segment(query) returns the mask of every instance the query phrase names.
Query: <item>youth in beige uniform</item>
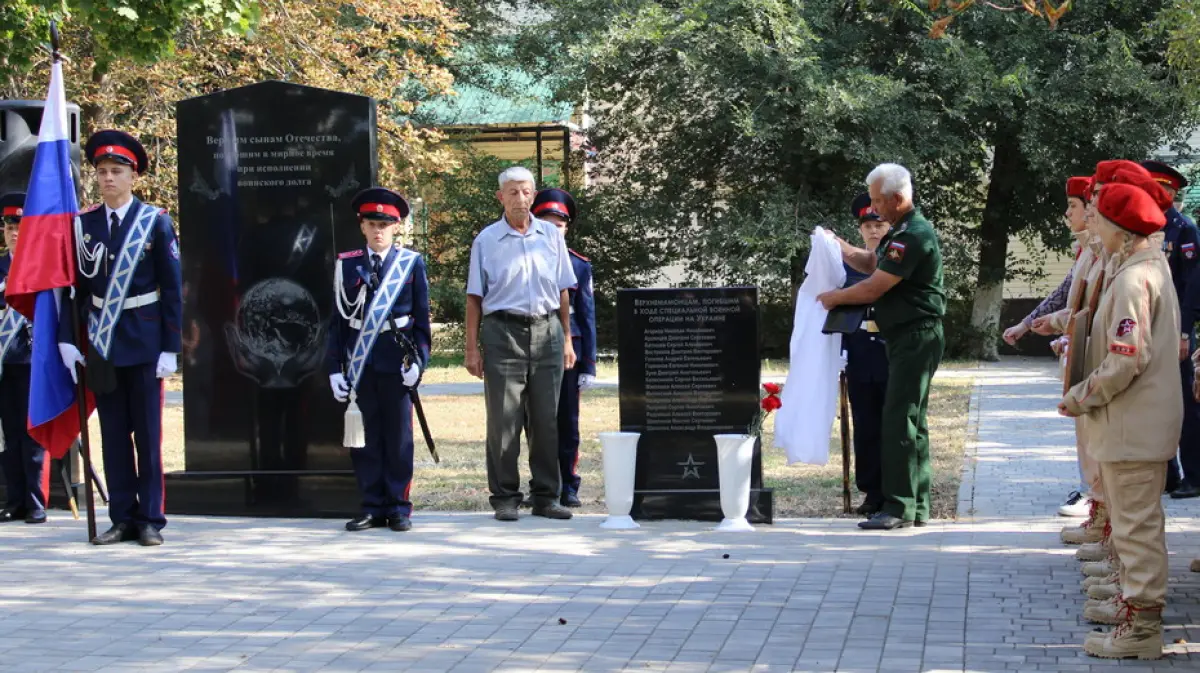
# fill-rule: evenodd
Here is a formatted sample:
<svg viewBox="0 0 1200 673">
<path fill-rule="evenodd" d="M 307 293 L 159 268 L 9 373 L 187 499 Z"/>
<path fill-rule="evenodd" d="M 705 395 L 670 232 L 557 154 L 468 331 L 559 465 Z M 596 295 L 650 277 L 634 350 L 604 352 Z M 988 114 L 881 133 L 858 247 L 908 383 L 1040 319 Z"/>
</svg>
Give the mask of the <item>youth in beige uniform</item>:
<svg viewBox="0 0 1200 673">
<path fill-rule="evenodd" d="M 1166 601 L 1167 555 L 1161 494 L 1166 480 L 1166 461 L 1175 453 L 1183 414 L 1178 361 L 1179 309 L 1166 260 L 1148 237 L 1167 223 L 1161 209 L 1147 193 L 1134 185 L 1114 183 L 1103 186 L 1098 198 L 1096 228 L 1111 256 L 1112 276 L 1101 299 L 1087 348 L 1100 359 L 1100 366 L 1065 395 L 1059 406 L 1061 414 L 1084 417 L 1089 452 L 1099 463 L 1109 510 L 1112 548 L 1120 561 L 1122 593 L 1107 601 L 1089 601 L 1084 614 L 1089 620 L 1118 625 L 1112 632 L 1091 634 L 1084 649 L 1094 656 L 1110 658 L 1157 658 L 1162 656 L 1162 609 Z"/>
</svg>

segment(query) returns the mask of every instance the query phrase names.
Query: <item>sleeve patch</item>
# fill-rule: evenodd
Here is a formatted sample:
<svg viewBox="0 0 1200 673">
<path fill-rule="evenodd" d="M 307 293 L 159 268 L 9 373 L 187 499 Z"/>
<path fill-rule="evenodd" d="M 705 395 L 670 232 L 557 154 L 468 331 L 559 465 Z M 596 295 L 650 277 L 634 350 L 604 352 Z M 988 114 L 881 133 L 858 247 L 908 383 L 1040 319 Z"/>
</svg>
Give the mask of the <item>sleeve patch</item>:
<svg viewBox="0 0 1200 673">
<path fill-rule="evenodd" d="M 889 243 L 886 254 L 887 260 L 898 263 L 903 261 L 906 247 L 904 243 L 897 241 L 893 241 Z"/>
<path fill-rule="evenodd" d="M 1130 318 L 1120 320 L 1116 332 L 1116 337 L 1123 337 L 1132 333 L 1136 328 L 1137 322 Z"/>
<path fill-rule="evenodd" d="M 172 258 L 179 261 L 180 256 L 180 252 L 178 242 L 177 240 L 172 240 L 170 244 L 169 251 Z"/>
<path fill-rule="evenodd" d="M 1131 356 L 1135 356 L 1137 353 L 1137 347 L 1132 345 L 1119 343 L 1112 343 L 1109 348 L 1110 352 L 1118 355 Z"/>
<path fill-rule="evenodd" d="M 359 249 L 340 253 L 338 256 L 339 259 L 348 259 L 362 256 L 365 254 L 363 249 Z"/>
<path fill-rule="evenodd" d="M 1196 257 L 1196 243 L 1183 243 L 1181 246 L 1181 250 L 1185 258 L 1190 260 Z"/>
</svg>

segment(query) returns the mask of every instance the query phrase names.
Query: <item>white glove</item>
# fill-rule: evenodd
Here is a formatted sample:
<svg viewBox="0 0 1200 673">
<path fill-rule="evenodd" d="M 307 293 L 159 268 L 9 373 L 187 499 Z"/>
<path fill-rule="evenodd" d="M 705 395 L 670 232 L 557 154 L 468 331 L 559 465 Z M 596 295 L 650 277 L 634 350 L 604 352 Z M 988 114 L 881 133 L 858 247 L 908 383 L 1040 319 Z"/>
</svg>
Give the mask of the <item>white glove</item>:
<svg viewBox="0 0 1200 673">
<path fill-rule="evenodd" d="M 177 354 L 174 353 L 162 352 L 159 357 L 156 368 L 156 376 L 161 379 L 175 373 L 177 369 Z"/>
<path fill-rule="evenodd" d="M 85 358 L 79 350 L 74 344 L 66 343 L 59 343 L 58 346 L 60 357 L 64 365 L 69 371 L 73 382 L 78 383 L 78 376 L 75 367 L 76 364 L 85 365 Z"/>
<path fill-rule="evenodd" d="M 578 387 L 581 392 L 585 391 L 594 385 L 596 377 L 592 374 L 580 374 L 578 380 Z"/>
<path fill-rule="evenodd" d="M 848 355 L 846 351 L 842 351 L 839 355 L 839 371 L 845 371 L 848 365 Z"/>
<path fill-rule="evenodd" d="M 421 370 L 419 366 L 414 363 L 409 365 L 410 366 L 402 371 L 402 381 L 405 386 L 410 388 L 416 385 L 420 378 Z"/>
<path fill-rule="evenodd" d="M 330 385 L 333 395 L 338 402 L 344 402 L 348 400 L 350 392 L 350 386 L 344 375 L 340 373 L 336 373 L 329 376 Z"/>
</svg>

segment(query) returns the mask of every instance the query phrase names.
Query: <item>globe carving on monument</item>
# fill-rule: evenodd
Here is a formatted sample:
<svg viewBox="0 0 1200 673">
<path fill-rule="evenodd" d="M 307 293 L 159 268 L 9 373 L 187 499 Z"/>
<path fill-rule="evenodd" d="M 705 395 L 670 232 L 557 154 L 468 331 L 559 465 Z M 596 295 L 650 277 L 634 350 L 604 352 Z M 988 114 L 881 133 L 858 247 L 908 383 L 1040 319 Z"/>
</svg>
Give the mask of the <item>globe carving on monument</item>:
<svg viewBox="0 0 1200 673">
<path fill-rule="evenodd" d="M 287 278 L 272 278 L 257 283 L 243 295 L 236 317 L 236 325 L 226 324 L 226 331 L 232 357 L 239 371 L 265 388 L 290 388 L 298 385 L 316 370 L 321 360 L 324 329 L 318 307 L 313 297 L 304 287 Z"/>
</svg>

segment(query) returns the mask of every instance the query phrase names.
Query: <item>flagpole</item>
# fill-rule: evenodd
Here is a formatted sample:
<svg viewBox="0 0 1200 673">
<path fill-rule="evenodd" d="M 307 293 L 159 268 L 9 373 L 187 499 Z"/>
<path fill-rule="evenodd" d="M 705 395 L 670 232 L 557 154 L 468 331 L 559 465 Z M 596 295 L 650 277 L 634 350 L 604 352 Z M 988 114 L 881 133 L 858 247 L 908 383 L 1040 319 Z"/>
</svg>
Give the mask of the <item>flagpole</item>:
<svg viewBox="0 0 1200 673">
<path fill-rule="evenodd" d="M 80 443 L 85 473 L 83 480 L 84 485 L 88 540 L 94 539 L 97 535 L 95 504 L 92 482 L 94 475 L 92 465 L 89 428 L 88 421 L 86 378 L 85 368 L 76 364 L 76 391 L 80 428 Z M 72 332 L 77 348 L 80 343 L 80 304 L 79 293 L 73 293 L 73 297 L 66 299 L 72 303 L 71 310 Z M 53 63 L 59 63 L 64 60 L 60 52 L 60 37 L 56 21 L 52 20 L 50 24 L 50 32 Z"/>
</svg>

